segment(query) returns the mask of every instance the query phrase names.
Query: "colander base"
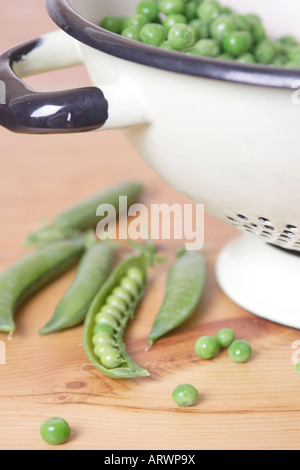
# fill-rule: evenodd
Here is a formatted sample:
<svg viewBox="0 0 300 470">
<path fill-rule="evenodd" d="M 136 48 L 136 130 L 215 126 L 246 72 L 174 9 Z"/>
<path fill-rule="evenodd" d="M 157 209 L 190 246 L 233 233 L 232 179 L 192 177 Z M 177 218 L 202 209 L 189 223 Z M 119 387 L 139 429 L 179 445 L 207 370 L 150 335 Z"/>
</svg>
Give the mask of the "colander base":
<svg viewBox="0 0 300 470">
<path fill-rule="evenodd" d="M 278 249 L 251 235 L 243 235 L 232 240 L 224 247 L 219 256 L 216 265 L 216 275 L 219 286 L 232 301 L 248 311 L 260 317 L 287 326 L 300 329 L 300 297 L 299 292 L 300 270 L 300 257 Z"/>
</svg>

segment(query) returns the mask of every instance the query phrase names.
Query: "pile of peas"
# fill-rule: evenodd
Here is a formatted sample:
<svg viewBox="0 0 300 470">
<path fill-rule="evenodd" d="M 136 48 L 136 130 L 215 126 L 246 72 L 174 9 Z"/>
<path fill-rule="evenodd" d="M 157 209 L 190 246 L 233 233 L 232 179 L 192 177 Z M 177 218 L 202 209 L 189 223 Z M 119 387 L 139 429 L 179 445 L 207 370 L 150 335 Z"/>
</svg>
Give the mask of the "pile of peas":
<svg viewBox="0 0 300 470">
<path fill-rule="evenodd" d="M 260 64 L 292 68 L 300 68 L 300 43 L 290 35 L 274 40 L 269 38 L 260 18 L 254 14 L 241 15 L 213 0 L 144 0 L 137 5 L 135 13 L 131 16 L 126 18 L 109 16 L 105 17 L 100 24 L 102 28 L 121 35 L 129 39 L 173 51 L 178 51 L 196 56 L 204 56 L 224 60 L 233 60 L 248 64 L 256 63 Z"/>
<path fill-rule="evenodd" d="M 117 334 L 128 310 L 129 306 L 133 303 L 135 298 L 137 298 L 144 283 L 143 274 L 140 269 L 132 267 L 128 270 L 127 274 L 122 280 L 119 286 L 115 287 L 111 295 L 107 299 L 101 310 L 95 317 L 95 325 L 93 331 L 93 336 L 92 340 L 94 347 L 94 353 L 100 360 L 103 366 L 109 369 L 114 369 L 119 367 L 126 362 L 119 348 L 119 344 Z"/>
</svg>

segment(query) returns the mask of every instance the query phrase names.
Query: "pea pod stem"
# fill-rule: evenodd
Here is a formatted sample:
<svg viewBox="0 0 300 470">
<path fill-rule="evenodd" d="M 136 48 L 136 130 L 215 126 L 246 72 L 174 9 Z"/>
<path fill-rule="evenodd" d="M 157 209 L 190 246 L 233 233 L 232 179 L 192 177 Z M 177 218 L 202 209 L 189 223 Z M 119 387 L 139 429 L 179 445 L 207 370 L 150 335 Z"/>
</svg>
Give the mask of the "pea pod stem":
<svg viewBox="0 0 300 470">
<path fill-rule="evenodd" d="M 112 268 L 115 257 L 115 250 L 112 243 L 100 242 L 88 244 L 88 247 L 81 260 L 78 267 L 76 276 L 70 287 L 57 306 L 53 315 L 49 322 L 40 330 L 39 334 L 44 335 L 73 327 L 82 323 L 89 307 L 98 291 L 109 275 Z"/>
<path fill-rule="evenodd" d="M 160 309 L 154 320 L 152 328 L 148 338 L 148 344 L 151 346 L 155 341 L 181 325 L 193 314 L 199 303 L 203 292 L 206 275 L 206 264 L 204 256 L 200 253 L 192 251 L 180 251 L 177 258 L 169 270 L 167 280 L 164 298 Z"/>
<path fill-rule="evenodd" d="M 84 323 L 83 340 L 83 344 L 86 355 L 91 364 L 106 375 L 113 378 L 125 378 L 144 377 L 150 375 L 147 370 L 138 366 L 128 354 L 123 340 L 123 335 L 128 322 L 131 318 L 144 294 L 146 287 L 148 270 L 150 265 L 150 258 L 144 250 L 124 261 L 116 268 L 102 287 L 93 302 L 88 312 Z M 137 268 L 143 274 L 143 283 L 138 294 L 134 298 L 132 302 L 123 313 L 122 319 L 114 336 L 114 342 L 117 346 L 120 354 L 123 358 L 122 365 L 116 368 L 110 369 L 104 366 L 94 352 L 93 339 L 93 330 L 95 323 L 95 318 L 113 291 L 121 282 L 131 268 Z"/>
<path fill-rule="evenodd" d="M 97 224 L 101 219 L 96 213 L 99 206 L 107 204 L 112 205 L 115 209 L 116 215 L 121 215 L 119 203 L 121 196 L 126 196 L 128 206 L 134 203 L 138 200 L 144 187 L 139 183 L 134 181 L 125 181 L 98 193 L 65 210 L 59 214 L 50 225 L 45 225 L 40 229 L 29 234 L 26 241 L 27 246 L 39 247 L 49 243 L 67 238 L 76 238 L 81 232 L 91 228 L 95 228 Z"/>
<path fill-rule="evenodd" d="M 11 333 L 15 331 L 16 326 L 13 318 L 16 311 L 31 295 L 60 275 L 76 263 L 84 249 L 84 243 L 82 238 L 79 238 L 70 240 L 54 243 L 36 251 L 28 255 L 10 267 L 0 275 L 0 331 Z"/>
</svg>

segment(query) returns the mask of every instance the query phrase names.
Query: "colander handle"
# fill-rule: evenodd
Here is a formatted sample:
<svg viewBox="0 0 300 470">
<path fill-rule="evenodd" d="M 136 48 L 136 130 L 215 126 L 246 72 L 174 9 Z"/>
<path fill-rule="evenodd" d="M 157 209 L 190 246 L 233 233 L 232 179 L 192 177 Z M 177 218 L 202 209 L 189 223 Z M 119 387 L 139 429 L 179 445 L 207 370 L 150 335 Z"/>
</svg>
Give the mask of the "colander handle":
<svg viewBox="0 0 300 470">
<path fill-rule="evenodd" d="M 82 63 L 79 49 L 74 40 L 62 31 L 58 30 L 52 33 L 47 34 L 41 38 L 18 46 L 7 51 L 0 55 L 0 124 L 13 132 L 42 134 L 61 133 L 71 133 L 97 129 L 103 126 L 108 118 L 108 103 L 102 91 L 96 87 L 88 87 L 64 91 L 43 93 L 33 90 L 19 78 L 42 72 L 75 65 Z"/>
</svg>

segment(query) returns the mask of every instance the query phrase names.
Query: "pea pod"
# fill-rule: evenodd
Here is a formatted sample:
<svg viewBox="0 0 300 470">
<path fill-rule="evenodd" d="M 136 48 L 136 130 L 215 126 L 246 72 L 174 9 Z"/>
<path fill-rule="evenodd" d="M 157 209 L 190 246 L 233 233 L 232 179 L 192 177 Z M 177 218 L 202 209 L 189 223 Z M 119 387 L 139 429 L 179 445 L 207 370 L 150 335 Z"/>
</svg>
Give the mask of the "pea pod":
<svg viewBox="0 0 300 470">
<path fill-rule="evenodd" d="M 0 331 L 7 332 L 11 332 L 15 331 L 15 324 L 13 318 L 15 312 L 27 298 L 49 282 L 64 272 L 74 264 L 82 253 L 84 248 L 84 243 L 82 238 L 54 243 L 36 251 L 28 255 L 10 267 L 0 275 Z"/>
<path fill-rule="evenodd" d="M 97 209 L 100 205 L 109 204 L 115 208 L 116 214 L 120 214 L 119 200 L 120 196 L 126 196 L 128 205 L 132 204 L 138 200 L 143 188 L 141 184 L 133 181 L 125 181 L 84 200 L 76 205 L 69 208 L 61 213 L 55 218 L 50 226 L 46 226 L 35 232 L 28 235 L 27 240 L 27 245 L 32 246 L 40 246 L 55 241 L 72 237 L 78 237 L 78 232 L 87 230 L 89 228 L 95 227 L 100 220 L 99 216 L 96 215 Z"/>
<path fill-rule="evenodd" d="M 202 254 L 194 251 L 187 251 L 180 255 L 171 267 L 168 274 L 165 295 L 160 309 L 155 319 L 147 342 L 151 345 L 158 339 L 184 323 L 194 312 L 201 298 L 205 282 L 206 272 L 206 265 L 205 260 Z"/>
<path fill-rule="evenodd" d="M 43 335 L 70 328 L 82 323 L 89 307 L 98 291 L 109 275 L 115 258 L 115 251 L 111 243 L 99 242 L 91 245 L 84 254 L 79 264 L 76 276 L 68 291 L 61 300 L 56 309 L 53 316 L 47 324 L 40 330 L 40 334 Z"/>
<path fill-rule="evenodd" d="M 149 376 L 149 372 L 136 364 L 127 353 L 123 340 L 123 334 L 128 322 L 133 316 L 136 308 L 144 293 L 147 280 L 147 275 L 149 264 L 149 258 L 146 253 L 141 253 L 131 257 L 120 264 L 114 271 L 105 283 L 94 300 L 87 314 L 84 325 L 83 338 L 83 342 L 85 353 L 91 364 L 108 376 L 115 378 L 128 378 Z M 122 292 L 127 294 L 122 297 Z M 130 301 L 126 300 L 129 295 Z"/>
</svg>

